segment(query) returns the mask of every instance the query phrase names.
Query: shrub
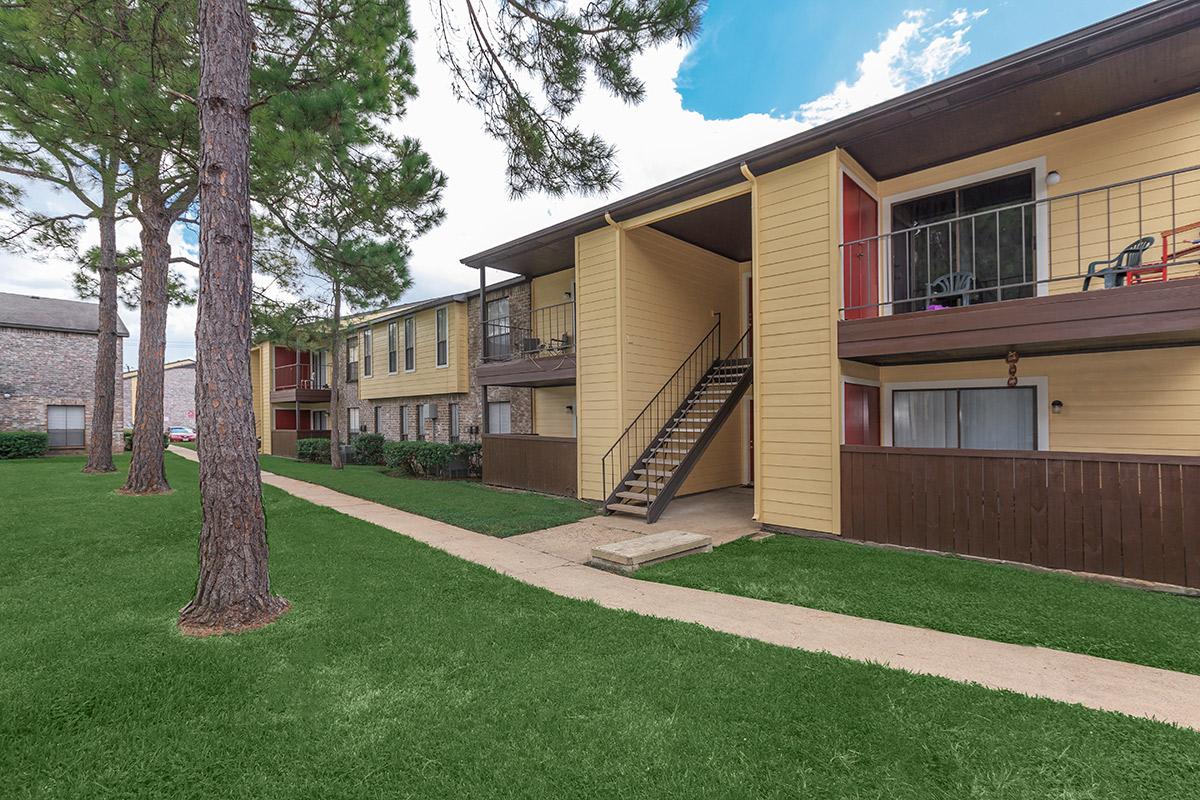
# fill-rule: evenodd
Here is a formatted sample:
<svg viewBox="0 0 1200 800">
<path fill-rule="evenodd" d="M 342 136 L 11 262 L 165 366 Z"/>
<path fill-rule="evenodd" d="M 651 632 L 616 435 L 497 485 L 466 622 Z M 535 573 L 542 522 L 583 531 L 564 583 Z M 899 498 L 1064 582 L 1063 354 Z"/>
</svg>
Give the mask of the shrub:
<svg viewBox="0 0 1200 800">
<path fill-rule="evenodd" d="M 323 438 L 307 438 L 298 440 L 296 446 L 298 460 L 319 463 L 330 463 L 330 440 Z"/>
<path fill-rule="evenodd" d="M 0 433 L 0 459 L 29 458 L 39 457 L 45 454 L 48 449 L 48 434 L 44 432 L 32 431 L 7 431 Z"/>
<path fill-rule="evenodd" d="M 477 443 L 460 443 L 448 444 L 424 441 L 402 441 L 398 442 L 386 442 L 382 447 L 382 461 L 389 469 L 420 477 L 449 477 L 456 473 L 464 473 L 470 476 L 477 476 L 481 473 L 482 457 L 482 446 Z"/>
<path fill-rule="evenodd" d="M 351 441 L 351 446 L 354 463 L 366 465 L 378 465 L 383 463 L 383 454 L 384 438 L 381 434 L 363 433 L 353 437 Z"/>
<path fill-rule="evenodd" d="M 479 477 L 482 473 L 482 444 L 474 442 L 462 442 L 450 444 L 452 459 L 463 459 L 468 476 Z"/>
<path fill-rule="evenodd" d="M 131 452 L 133 448 L 133 429 L 124 429 L 123 434 L 123 439 L 125 452 Z M 165 432 L 163 434 L 163 446 L 165 450 L 170 444 L 169 433 Z"/>
</svg>

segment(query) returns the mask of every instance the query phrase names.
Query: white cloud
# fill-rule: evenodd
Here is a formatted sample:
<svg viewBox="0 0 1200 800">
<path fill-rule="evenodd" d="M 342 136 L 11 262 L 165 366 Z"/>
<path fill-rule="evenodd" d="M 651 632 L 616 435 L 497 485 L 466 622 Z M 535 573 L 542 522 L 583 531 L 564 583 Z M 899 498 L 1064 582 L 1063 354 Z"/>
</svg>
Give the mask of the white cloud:
<svg viewBox="0 0 1200 800">
<path fill-rule="evenodd" d="M 972 22 L 986 14 L 987 9 L 971 12 L 964 9 L 958 9 L 945 18 L 930 23 L 927 10 L 908 10 L 900 23 L 886 32 L 876 48 L 865 53 L 857 64 L 857 76 L 852 82 L 840 81 L 831 92 L 801 106 L 795 113 L 795 117 L 809 127 L 825 123 L 899 95 L 925 84 L 948 76 L 955 64 L 970 53 L 970 46 L 966 39 Z"/>
<path fill-rule="evenodd" d="M 857 77 L 790 114 L 752 114 L 730 120 L 710 120 L 684 107 L 674 79 L 689 52 L 685 48 L 665 47 L 637 58 L 637 72 L 646 82 L 646 100 L 633 108 L 594 88 L 578 108 L 577 121 L 586 130 L 596 130 L 617 146 L 622 184 L 608 199 L 622 197 L 800 131 L 945 76 L 970 49 L 966 38 L 971 22 L 986 12 L 961 11 L 931 23 L 925 11 L 910 11 L 859 61 Z M 479 113 L 453 98 L 445 65 L 437 57 L 432 15 L 427 3 L 413 3 L 411 11 L 420 37 L 414 51 L 421 94 L 412 104 L 398 132 L 417 136 L 449 179 L 445 199 L 447 221 L 415 243 L 412 264 L 414 287 L 407 299 L 418 299 L 477 287 L 478 273 L 459 264 L 460 258 L 605 204 L 605 198 L 589 197 L 509 199 L 504 179 L 505 156 L 502 146 L 483 133 Z M 0 252 L 0 290 L 69 297 L 71 265 L 57 259 L 38 264 Z M 168 316 L 168 359 L 191 355 L 195 308 L 172 309 Z M 121 311 L 133 335 L 125 348 L 125 361 L 136 363 L 137 314 Z M 136 227 L 125 225 L 121 231 L 122 244 L 136 242 Z M 49 192 L 40 189 L 40 202 L 50 202 Z M 503 274 L 489 269 L 489 279 L 503 278 Z"/>
</svg>

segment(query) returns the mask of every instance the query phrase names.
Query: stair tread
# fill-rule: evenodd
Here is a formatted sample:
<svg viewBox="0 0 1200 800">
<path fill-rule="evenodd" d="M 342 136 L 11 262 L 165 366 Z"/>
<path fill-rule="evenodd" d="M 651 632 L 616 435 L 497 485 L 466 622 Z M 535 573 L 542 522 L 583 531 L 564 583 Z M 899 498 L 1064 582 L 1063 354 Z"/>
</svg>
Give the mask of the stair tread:
<svg viewBox="0 0 1200 800">
<path fill-rule="evenodd" d="M 610 503 L 605 506 L 608 510 L 621 513 L 627 513 L 646 517 L 648 509 L 644 506 L 636 506 L 620 503 Z"/>
<path fill-rule="evenodd" d="M 652 500 L 657 496 L 657 492 L 649 492 L 617 491 L 614 496 L 644 502 Z"/>
</svg>

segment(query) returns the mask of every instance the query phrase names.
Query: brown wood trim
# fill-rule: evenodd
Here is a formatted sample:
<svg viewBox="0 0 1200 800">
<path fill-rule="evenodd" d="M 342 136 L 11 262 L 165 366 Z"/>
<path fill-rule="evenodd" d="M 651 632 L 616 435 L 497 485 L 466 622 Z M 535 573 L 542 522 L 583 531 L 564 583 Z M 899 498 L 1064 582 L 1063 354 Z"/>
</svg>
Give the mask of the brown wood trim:
<svg viewBox="0 0 1200 800">
<path fill-rule="evenodd" d="M 1075 350 L 1121 349 L 1130 347 L 1200 344 L 1200 278 L 1185 278 L 1158 283 L 982 304 L 958 308 L 838 322 L 838 357 L 875 363 L 910 363 L 922 360 L 1001 356 L 1013 347 L 1027 355 Z"/>
<path fill-rule="evenodd" d="M 476 368 L 476 378 L 478 386 L 550 386 L 573 385 L 576 381 L 576 355 L 572 353 L 566 355 L 552 356 L 482 364 Z"/>
<path fill-rule="evenodd" d="M 483 448 L 483 481 L 491 485 L 573 497 L 577 495 L 577 440 L 573 438 L 514 434 L 484 434 L 482 438 Z"/>
<path fill-rule="evenodd" d="M 290 389 L 274 390 L 270 392 L 270 403 L 277 403 L 300 402 L 304 403 L 315 402 L 329 402 L 331 398 L 331 393 L 329 389 L 308 389 L 288 388 Z"/>
<path fill-rule="evenodd" d="M 893 448 L 848 445 L 841 448 L 842 533 L 848 538 L 1064 569 L 1081 570 L 1143 581 L 1200 588 L 1200 527 L 1192 523 L 1199 510 L 1188 493 L 1200 490 L 1200 458 L 1151 455 Z"/>
<path fill-rule="evenodd" d="M 1107 453 L 1063 451 L 985 450 L 942 448 L 911 448 L 856 445 L 841 445 L 842 452 L 857 453 L 894 454 L 952 458 L 958 457 L 1011 459 L 1015 458 L 1064 461 L 1070 460 L 1083 461 L 1105 461 L 1119 463 L 1151 463 L 1200 466 L 1200 457 L 1145 454 Z"/>
</svg>

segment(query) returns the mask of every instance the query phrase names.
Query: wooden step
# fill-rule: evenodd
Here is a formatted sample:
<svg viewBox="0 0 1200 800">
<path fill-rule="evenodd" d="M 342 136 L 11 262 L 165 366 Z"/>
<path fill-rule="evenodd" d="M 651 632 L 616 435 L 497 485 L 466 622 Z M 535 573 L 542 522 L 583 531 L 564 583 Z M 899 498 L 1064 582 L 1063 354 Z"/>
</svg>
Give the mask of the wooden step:
<svg viewBox="0 0 1200 800">
<path fill-rule="evenodd" d="M 667 478 L 673 476 L 673 470 L 648 469 L 644 468 L 637 468 L 631 471 L 638 475 Z"/>
<path fill-rule="evenodd" d="M 640 502 L 646 502 L 653 501 L 657 495 L 657 491 L 648 493 L 644 492 L 622 491 L 617 491 L 615 496 Z"/>
<path fill-rule="evenodd" d="M 624 480 L 624 485 L 629 487 L 640 488 L 649 488 L 657 491 L 662 488 L 664 482 L 660 481 L 632 480 Z"/>
<path fill-rule="evenodd" d="M 619 513 L 626 513 L 639 516 L 646 516 L 648 510 L 646 506 L 637 506 L 620 503 L 610 503 L 605 506 L 607 510 Z"/>
</svg>

